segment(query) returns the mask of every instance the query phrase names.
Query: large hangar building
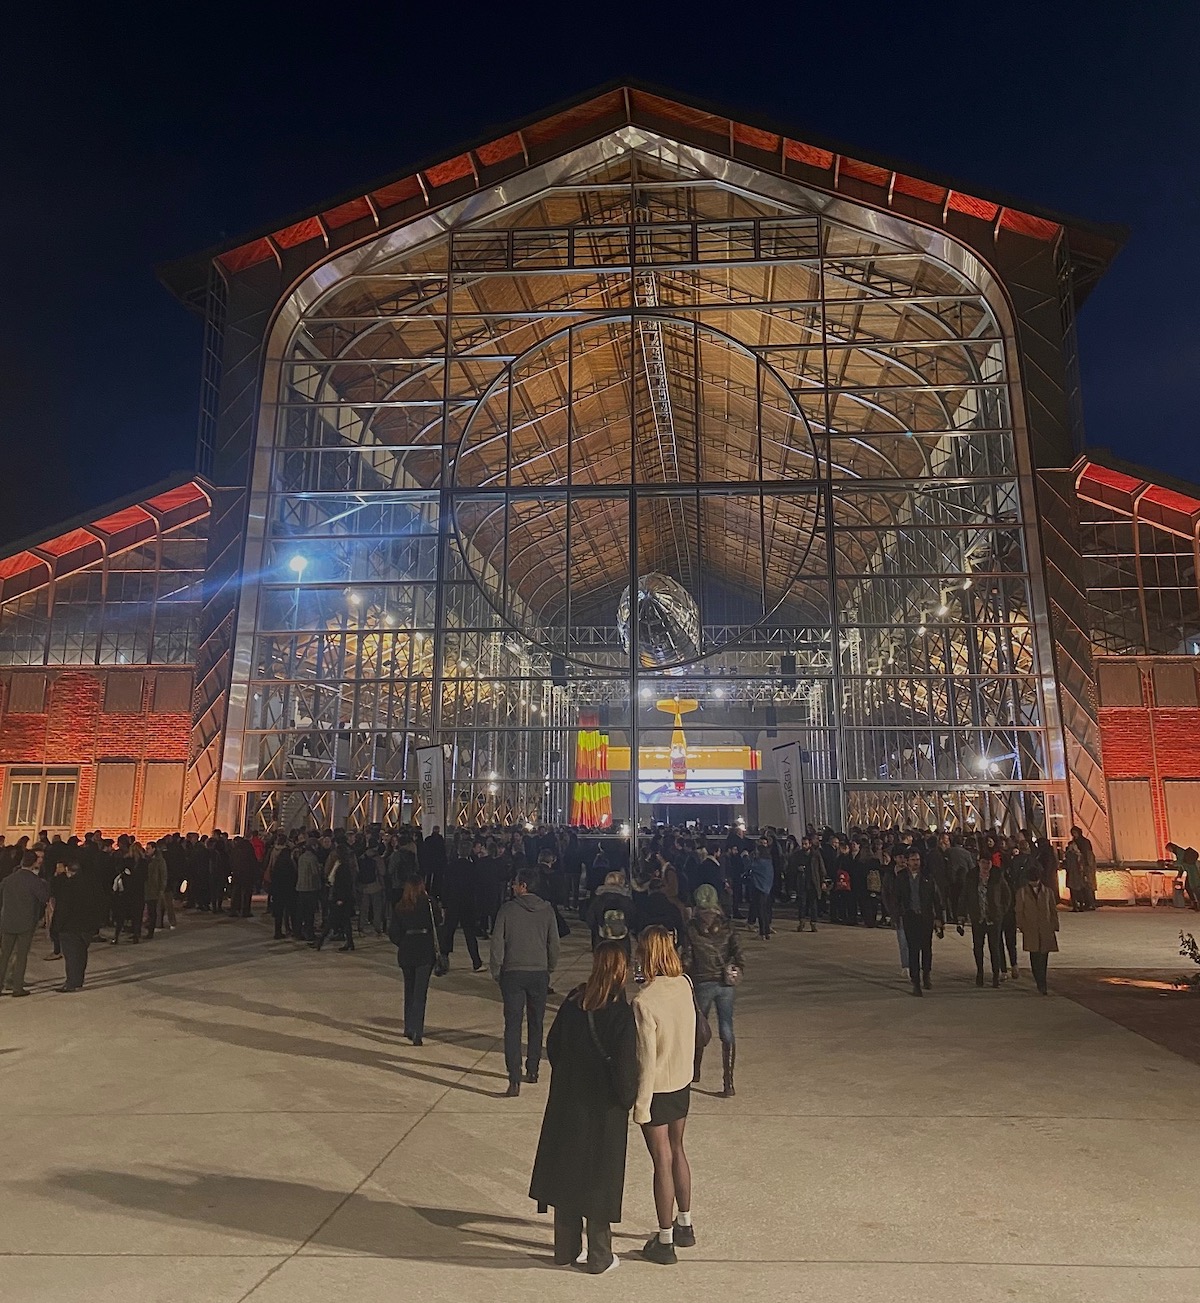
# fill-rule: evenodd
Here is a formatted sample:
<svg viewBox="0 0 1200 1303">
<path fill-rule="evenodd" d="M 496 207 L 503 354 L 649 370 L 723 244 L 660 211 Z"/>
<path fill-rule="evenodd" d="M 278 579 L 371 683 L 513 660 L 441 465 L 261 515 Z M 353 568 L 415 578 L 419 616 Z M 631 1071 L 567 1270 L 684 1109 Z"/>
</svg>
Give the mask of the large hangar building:
<svg viewBox="0 0 1200 1303">
<path fill-rule="evenodd" d="M 1107 860 L 1148 864 L 1173 840 L 1200 843 L 1198 489 L 1082 449 L 1074 316 L 1118 249 L 1122 234 L 699 106 L 642 86 L 608 88 L 251 237 L 164 268 L 165 284 L 206 321 L 196 469 L 13 547 L 0 560 L 0 831 L 126 831 L 409 822 L 420 810 L 416 750 L 442 747 L 448 823 L 672 821 L 783 823 L 774 748 L 798 742 L 802 807 L 815 824 L 1085 829 Z"/>
</svg>

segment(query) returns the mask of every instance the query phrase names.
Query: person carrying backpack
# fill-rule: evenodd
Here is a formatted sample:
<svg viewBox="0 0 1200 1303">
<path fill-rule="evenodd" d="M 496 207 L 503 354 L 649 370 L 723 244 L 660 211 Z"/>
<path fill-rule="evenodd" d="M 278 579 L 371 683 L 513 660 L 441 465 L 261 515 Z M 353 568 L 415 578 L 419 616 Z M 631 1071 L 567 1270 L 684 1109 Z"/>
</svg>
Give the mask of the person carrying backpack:
<svg viewBox="0 0 1200 1303">
<path fill-rule="evenodd" d="M 623 946 L 628 956 L 631 952 L 631 917 L 633 904 L 631 892 L 622 873 L 618 871 L 609 871 L 600 889 L 590 904 L 586 920 L 590 929 L 593 952 L 602 941 L 614 941 Z"/>
</svg>

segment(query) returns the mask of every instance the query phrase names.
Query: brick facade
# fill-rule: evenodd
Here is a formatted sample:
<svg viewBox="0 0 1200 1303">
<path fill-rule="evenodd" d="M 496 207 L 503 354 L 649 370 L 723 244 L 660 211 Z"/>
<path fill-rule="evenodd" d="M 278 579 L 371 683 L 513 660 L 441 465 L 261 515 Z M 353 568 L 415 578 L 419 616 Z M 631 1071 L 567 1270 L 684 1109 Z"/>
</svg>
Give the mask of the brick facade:
<svg viewBox="0 0 1200 1303">
<path fill-rule="evenodd" d="M 10 714 L 7 708 L 11 693 L 11 683 L 4 684 L 3 712 L 0 716 L 0 775 L 7 793 L 9 770 L 13 767 L 77 767 L 80 772 L 73 830 L 79 835 L 95 826 L 93 818 L 97 764 L 103 761 L 123 761 L 136 763 L 131 826 L 102 828 L 111 837 L 128 831 L 142 838 L 159 836 L 176 828 L 148 827 L 141 822 L 147 761 L 187 763 L 191 723 L 191 712 L 161 713 L 153 711 L 156 674 L 177 673 L 188 667 L 173 666 L 160 669 L 84 669 L 12 670 L 12 675 L 35 672 L 48 675 L 44 714 Z M 104 710 L 106 683 L 108 674 L 142 674 L 143 680 L 141 707 L 137 713 L 109 713 Z M 7 822 L 8 808 L 0 810 L 0 824 Z"/>
</svg>

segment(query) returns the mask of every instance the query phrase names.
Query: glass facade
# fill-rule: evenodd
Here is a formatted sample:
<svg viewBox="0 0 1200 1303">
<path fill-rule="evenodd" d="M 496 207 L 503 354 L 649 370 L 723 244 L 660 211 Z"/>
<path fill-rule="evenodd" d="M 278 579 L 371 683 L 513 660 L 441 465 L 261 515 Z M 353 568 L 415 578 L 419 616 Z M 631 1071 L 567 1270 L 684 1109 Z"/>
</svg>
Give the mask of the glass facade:
<svg viewBox="0 0 1200 1303">
<path fill-rule="evenodd" d="M 1082 548 L 1087 569 L 1088 597 L 1092 614 L 1093 638 L 1098 655 L 1200 655 L 1200 591 L 1197 586 L 1196 540 L 1193 533 L 1185 534 L 1122 510 L 1080 497 Z"/>
<path fill-rule="evenodd" d="M 63 538 L 97 557 L 50 583 L 40 566 L 37 585 L 0 603 L 0 666 L 105 666 L 159 664 L 191 665 L 195 659 L 197 627 L 206 560 L 206 525 L 203 519 L 158 530 L 142 543 L 109 553 L 95 537 L 82 543 L 69 534 Z"/>
<path fill-rule="evenodd" d="M 781 822 L 770 747 L 801 743 L 805 813 L 815 821 L 1014 826 L 1039 821 L 1051 775 L 1030 578 L 1025 453 L 1016 446 L 1011 345 L 983 286 L 930 251 L 925 234 L 839 204 L 836 218 L 816 194 L 778 183 L 769 198 L 708 174 L 661 142 L 600 159 L 516 203 L 496 194 L 434 230 L 376 238 L 314 273 L 285 307 L 286 337 L 272 355 L 254 456 L 248 543 L 222 786 L 241 797 L 244 822 L 398 822 L 414 813 L 417 746 L 444 745 L 450 822 L 567 820 L 598 733 L 614 818 L 659 817 L 688 803 L 704 821 Z M 662 782 L 683 753 L 688 776 L 682 787 Z"/>
</svg>

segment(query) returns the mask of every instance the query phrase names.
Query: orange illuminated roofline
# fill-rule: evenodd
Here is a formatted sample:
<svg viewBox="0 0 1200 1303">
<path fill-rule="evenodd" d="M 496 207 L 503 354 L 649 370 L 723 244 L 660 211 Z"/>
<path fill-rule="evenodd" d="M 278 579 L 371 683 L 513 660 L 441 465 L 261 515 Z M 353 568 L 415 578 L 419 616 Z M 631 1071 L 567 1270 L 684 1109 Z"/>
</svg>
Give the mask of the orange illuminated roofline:
<svg viewBox="0 0 1200 1303">
<path fill-rule="evenodd" d="M 211 508 L 210 487 L 200 477 L 174 478 L 98 510 L 99 514 L 74 519 L 47 532 L 18 541 L 0 559 L 0 601 L 9 600 L 100 561 L 106 555 L 115 555 L 154 537 L 159 529 L 170 530 L 206 517 Z"/>
<path fill-rule="evenodd" d="M 343 229 L 359 223 L 355 236 L 390 227 L 503 180 L 508 176 L 629 125 L 640 126 L 756 167 L 882 208 L 892 208 L 934 225 L 945 225 L 952 214 L 976 219 L 995 236 L 1003 231 L 1050 243 L 1069 230 L 1071 252 L 1084 255 L 1092 274 L 1078 276 L 1077 295 L 1079 299 L 1119 249 L 1126 233 L 1120 228 L 1083 222 L 995 195 L 988 197 L 943 178 L 917 174 L 905 165 L 852 152 L 832 142 L 801 141 L 779 129 L 735 119 L 718 109 L 642 84 L 622 81 L 591 92 L 572 102 L 504 129 L 472 146 L 323 205 L 251 237 L 183 259 L 159 270 L 164 282 L 185 302 L 194 305 L 205 290 L 208 266 L 215 260 L 226 274 L 234 275 L 273 260 L 280 264 L 289 250 L 313 243 L 311 263 L 319 261 L 334 242 L 344 245 Z"/>
<path fill-rule="evenodd" d="M 1130 517 L 1139 519 L 1186 538 L 1194 538 L 1200 525 L 1200 487 L 1177 481 L 1166 483 L 1173 478 L 1132 464 L 1123 462 L 1100 450 L 1079 459 L 1075 466 L 1077 497 Z"/>
</svg>

